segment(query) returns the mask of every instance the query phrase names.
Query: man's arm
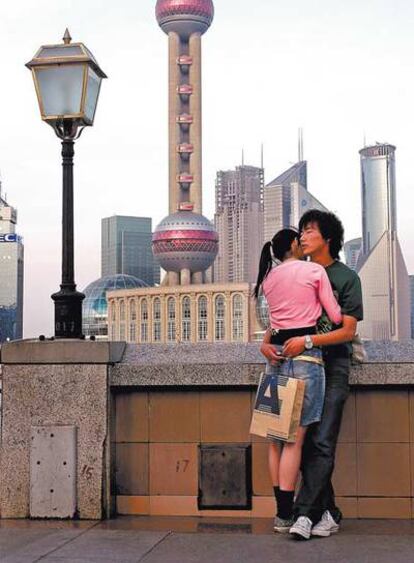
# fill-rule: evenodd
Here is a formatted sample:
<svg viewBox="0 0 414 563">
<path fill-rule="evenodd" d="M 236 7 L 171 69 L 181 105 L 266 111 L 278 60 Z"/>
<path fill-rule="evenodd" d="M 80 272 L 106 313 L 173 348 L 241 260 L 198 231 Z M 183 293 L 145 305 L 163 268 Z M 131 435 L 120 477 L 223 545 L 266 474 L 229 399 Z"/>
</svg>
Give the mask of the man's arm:
<svg viewBox="0 0 414 563">
<path fill-rule="evenodd" d="M 264 335 L 261 347 L 260 346 L 260 351 L 269 361 L 274 362 L 280 361 L 281 355 L 277 351 L 274 345 L 270 344 L 271 338 L 271 329 L 267 329 Z"/>
<path fill-rule="evenodd" d="M 348 315 L 343 315 L 342 327 L 330 332 L 322 334 L 310 335 L 314 346 L 327 346 L 352 341 L 356 333 L 357 325 L 357 319 Z M 285 344 L 283 350 L 283 356 L 292 357 L 299 355 L 305 350 L 304 341 L 304 337 L 295 337 L 288 340 Z"/>
</svg>

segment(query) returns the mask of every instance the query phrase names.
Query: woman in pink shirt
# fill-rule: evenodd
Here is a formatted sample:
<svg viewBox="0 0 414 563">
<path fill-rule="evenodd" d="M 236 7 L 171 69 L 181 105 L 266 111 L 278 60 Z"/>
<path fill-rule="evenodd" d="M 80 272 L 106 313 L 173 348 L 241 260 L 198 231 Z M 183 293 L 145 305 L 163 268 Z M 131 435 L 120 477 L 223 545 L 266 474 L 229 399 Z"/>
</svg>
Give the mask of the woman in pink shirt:
<svg viewBox="0 0 414 563">
<path fill-rule="evenodd" d="M 283 229 L 264 245 L 261 255 L 257 282 L 254 293 L 257 299 L 261 290 L 267 300 L 271 330 L 271 341 L 281 353 L 284 342 L 294 336 L 305 336 L 306 350 L 297 360 L 284 358 L 274 364 L 267 362 L 266 375 L 301 378 L 305 381 L 305 393 L 300 425 L 295 443 L 283 443 L 272 441 L 269 445 L 269 469 L 274 489 L 278 511 L 275 518 L 274 529 L 279 532 L 287 532 L 293 524 L 293 498 L 301 461 L 301 451 L 307 428 L 311 424 L 320 420 L 324 401 L 325 377 L 321 349 L 313 346 L 310 336 L 316 333 L 316 326 L 323 308 L 333 323 L 340 324 L 342 317 L 340 307 L 336 301 L 327 275 L 323 267 L 315 263 L 302 261 L 303 255 L 299 242 L 299 233 L 291 229 Z M 280 262 L 275 268 L 273 257 Z"/>
</svg>

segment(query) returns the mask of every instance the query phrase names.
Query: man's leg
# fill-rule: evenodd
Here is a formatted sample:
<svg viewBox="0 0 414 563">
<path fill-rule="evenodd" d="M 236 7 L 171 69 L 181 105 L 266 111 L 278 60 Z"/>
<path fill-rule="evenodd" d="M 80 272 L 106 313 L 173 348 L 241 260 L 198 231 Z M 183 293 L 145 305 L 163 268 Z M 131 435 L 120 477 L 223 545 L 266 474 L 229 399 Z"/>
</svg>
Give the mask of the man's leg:
<svg viewBox="0 0 414 563">
<path fill-rule="evenodd" d="M 325 510 L 329 510 L 335 521 L 339 523 L 342 518 L 342 514 L 340 510 L 336 505 L 335 500 L 335 495 L 331 480 L 330 480 L 327 486 L 325 487 L 317 501 L 316 506 L 315 517 L 317 521 Z"/>
<path fill-rule="evenodd" d="M 331 479 L 334 467 L 336 446 L 339 433 L 343 410 L 349 391 L 348 381 L 350 365 L 350 360 L 346 358 L 331 358 L 327 356 L 325 360 L 326 378 L 325 400 L 321 421 L 310 428 L 305 439 L 302 462 L 302 484 L 294 506 L 295 516 L 308 516 L 315 524 L 321 517 L 323 512 L 327 509 L 334 510 L 335 504 Z"/>
</svg>

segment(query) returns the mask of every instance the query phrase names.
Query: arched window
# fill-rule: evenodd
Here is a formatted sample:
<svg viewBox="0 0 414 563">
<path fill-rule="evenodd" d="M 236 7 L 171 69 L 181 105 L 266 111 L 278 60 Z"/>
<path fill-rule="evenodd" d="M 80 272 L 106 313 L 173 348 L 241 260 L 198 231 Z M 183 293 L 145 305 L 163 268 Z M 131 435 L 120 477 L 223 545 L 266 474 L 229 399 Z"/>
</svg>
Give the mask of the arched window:
<svg viewBox="0 0 414 563">
<path fill-rule="evenodd" d="M 126 316 L 126 312 L 125 301 L 121 300 L 119 305 L 120 309 L 120 325 L 119 331 L 120 329 L 119 336 L 121 341 L 123 341 L 126 339 L 125 320 Z"/>
<path fill-rule="evenodd" d="M 129 313 L 130 321 L 135 321 L 137 317 L 136 314 L 137 314 L 136 303 L 135 299 L 133 299 L 129 301 Z"/>
<path fill-rule="evenodd" d="M 241 294 L 237 294 L 233 296 L 232 303 L 232 325 L 233 341 L 243 341 L 243 298 Z"/>
<path fill-rule="evenodd" d="M 125 321 L 125 302 L 126 301 L 122 300 L 120 302 L 120 322 Z"/>
<path fill-rule="evenodd" d="M 131 342 L 135 342 L 136 340 L 136 326 L 137 312 L 136 303 L 135 299 L 133 299 L 129 301 L 129 341 Z"/>
<path fill-rule="evenodd" d="M 182 341 L 187 342 L 191 340 L 191 301 L 189 296 L 185 296 L 182 301 L 182 336 L 181 334 Z"/>
<path fill-rule="evenodd" d="M 116 303 L 115 301 L 111 301 L 110 303 L 111 311 L 111 318 L 112 322 L 116 321 Z"/>
<path fill-rule="evenodd" d="M 111 340 L 114 341 L 116 340 L 116 327 L 117 326 L 113 325 L 111 327 Z"/>
<path fill-rule="evenodd" d="M 125 323 L 120 323 L 120 341 L 124 341 L 125 339 Z"/>
<path fill-rule="evenodd" d="M 198 340 L 203 341 L 207 340 L 208 330 L 208 319 L 207 300 L 207 296 L 201 296 L 198 300 Z"/>
<path fill-rule="evenodd" d="M 218 295 L 215 299 L 215 341 L 223 341 L 225 338 L 225 299 L 223 295 Z"/>
<path fill-rule="evenodd" d="M 153 342 L 161 342 L 161 303 L 160 298 L 155 298 L 153 302 Z"/>
<path fill-rule="evenodd" d="M 141 342 L 148 342 L 148 304 L 146 299 L 143 299 L 141 302 Z"/>
<path fill-rule="evenodd" d="M 168 342 L 176 342 L 176 302 L 174 297 L 169 297 L 167 303 L 167 317 L 168 321 L 167 328 L 167 338 Z"/>
</svg>

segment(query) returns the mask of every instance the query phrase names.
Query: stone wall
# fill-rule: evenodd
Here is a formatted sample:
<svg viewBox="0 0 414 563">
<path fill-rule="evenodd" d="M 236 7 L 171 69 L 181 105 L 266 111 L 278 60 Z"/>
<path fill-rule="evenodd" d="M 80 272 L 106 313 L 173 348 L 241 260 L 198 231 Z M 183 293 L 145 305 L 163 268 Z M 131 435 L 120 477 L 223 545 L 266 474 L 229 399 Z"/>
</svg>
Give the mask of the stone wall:
<svg viewBox="0 0 414 563">
<path fill-rule="evenodd" d="M 130 514 L 267 517 L 274 516 L 275 504 L 267 467 L 267 440 L 248 434 L 254 390 L 241 388 L 211 389 L 202 388 L 185 390 L 161 388 L 121 389 L 116 390 L 116 412 L 115 455 L 117 512 L 121 514 Z M 334 484 L 339 504 L 346 517 L 375 518 L 414 518 L 414 391 L 407 388 L 358 388 L 353 388 L 346 406 L 338 447 Z M 198 510 L 199 448 L 207 444 L 250 444 L 252 449 L 252 510 Z"/>
<path fill-rule="evenodd" d="M 275 507 L 267 467 L 267 445 L 265 440 L 248 434 L 253 398 L 260 373 L 263 369 L 263 360 L 256 344 L 238 345 L 204 345 L 187 346 L 128 346 L 122 362 L 111 368 L 111 384 L 115 399 L 116 430 L 113 436 L 115 480 L 113 489 L 119 514 L 138 514 L 220 516 L 273 516 Z M 346 517 L 411 518 L 414 513 L 414 343 L 376 343 L 367 344 L 368 360 L 365 364 L 353 366 L 351 374 L 351 393 L 346 406 L 338 447 L 334 483 L 339 503 Z M 200 448 L 208 444 L 242 444 L 252 446 L 252 510 L 200 510 L 198 506 L 200 459 Z M 183 460 L 187 460 L 185 474 L 183 470 Z"/>
<path fill-rule="evenodd" d="M 52 518 L 60 512 L 61 491 L 65 489 L 60 465 L 54 457 L 53 441 L 48 444 L 44 443 L 42 461 L 33 459 L 31 442 L 34 431 L 52 437 L 55 428 L 65 427 L 73 428 L 76 437 L 74 447 L 74 463 L 76 475 L 75 508 L 73 516 L 82 519 L 100 519 L 110 514 L 110 395 L 108 365 L 119 360 L 124 350 L 124 344 L 78 341 L 16 341 L 3 345 L 1 349 L 2 375 L 2 414 L 0 453 L 0 518 L 26 518 L 37 513 L 30 504 L 35 497 L 48 507 L 47 516 Z M 42 486 L 31 479 L 31 464 L 40 464 Z M 64 458 L 61 463 L 73 464 Z"/>
<path fill-rule="evenodd" d="M 274 512 L 274 501 L 267 471 L 267 445 L 263 439 L 248 434 L 255 389 L 264 364 L 256 344 L 134 345 L 116 343 L 19 341 L 2 346 L 0 360 L 3 365 L 3 405 L 2 412 L 0 506 L 2 518 L 24 518 L 30 516 L 30 439 L 32 427 L 53 426 L 72 426 L 77 428 L 76 517 L 97 519 L 108 516 L 112 506 L 120 514 L 134 514 L 271 517 Z M 412 343 L 376 343 L 368 346 L 368 362 L 351 369 L 351 395 L 347 403 L 339 443 L 334 481 L 339 504 L 347 517 L 409 518 L 414 516 L 414 347 Z M 200 452 L 210 445 L 221 445 L 225 457 L 234 445 L 244 447 L 251 459 L 243 469 L 247 488 L 251 488 L 251 505 L 240 510 L 200 508 Z M 209 478 L 222 478 L 219 471 Z"/>
</svg>

